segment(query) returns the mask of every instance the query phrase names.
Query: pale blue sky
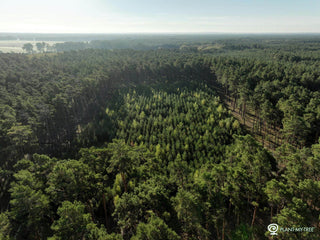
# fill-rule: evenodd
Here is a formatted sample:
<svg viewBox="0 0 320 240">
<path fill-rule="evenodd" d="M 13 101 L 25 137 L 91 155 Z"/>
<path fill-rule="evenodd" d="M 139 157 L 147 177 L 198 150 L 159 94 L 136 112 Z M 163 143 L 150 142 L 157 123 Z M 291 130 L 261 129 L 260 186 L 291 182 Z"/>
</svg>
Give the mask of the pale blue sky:
<svg viewBox="0 0 320 240">
<path fill-rule="evenodd" d="M 122 33 L 161 32 L 210 32 L 233 33 L 292 33 L 307 32 L 320 33 L 320 0 L 191 0 L 56 0 L 52 1 L 42 0 L 0 0 L 0 32 L 79 33 Z"/>
</svg>

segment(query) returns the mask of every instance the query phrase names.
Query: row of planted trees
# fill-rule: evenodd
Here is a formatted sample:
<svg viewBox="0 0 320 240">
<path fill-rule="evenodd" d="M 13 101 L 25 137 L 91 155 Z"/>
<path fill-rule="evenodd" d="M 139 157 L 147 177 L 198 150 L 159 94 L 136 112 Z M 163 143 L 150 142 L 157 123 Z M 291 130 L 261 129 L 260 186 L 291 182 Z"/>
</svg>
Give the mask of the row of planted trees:
<svg viewBox="0 0 320 240">
<path fill-rule="evenodd" d="M 188 75 L 193 73 L 193 79 L 197 78 L 197 73 L 201 70 L 189 68 L 197 61 L 186 56 L 186 58 L 175 52 L 162 51 L 139 52 L 131 50 L 113 51 L 87 50 L 80 52 L 71 52 L 55 55 L 28 56 L 19 54 L 0 54 L 0 86 L 1 90 L 0 109 L 0 142 L 1 146 L 0 163 L 1 175 L 5 180 L 0 183 L 1 192 L 0 207 L 5 210 L 8 206 L 9 189 L 14 164 L 25 155 L 36 152 L 58 157 L 70 157 L 75 155 L 80 147 L 100 143 L 106 140 L 111 140 L 114 136 L 111 124 L 103 129 L 97 129 L 99 120 L 104 121 L 101 111 L 109 101 L 116 104 L 113 96 L 117 89 L 125 85 L 167 83 L 174 84 L 177 78 L 188 83 Z M 80 142 L 76 140 L 87 124 L 92 125 L 93 133 L 83 138 Z"/>
<path fill-rule="evenodd" d="M 222 226 L 233 221 L 225 215 L 234 211 L 230 208 L 214 222 L 206 211 L 219 212 L 220 207 L 227 208 L 222 200 L 221 205 L 206 209 L 206 204 L 213 204 L 210 199 L 206 200 L 206 190 L 197 189 L 194 184 L 201 186 L 202 177 L 211 171 L 212 166 L 220 166 L 221 157 L 225 154 L 226 142 L 209 140 L 218 137 L 226 137 L 228 143 L 232 142 L 231 138 L 233 131 L 239 131 L 239 125 L 235 124 L 228 130 L 221 125 L 228 117 L 216 98 L 204 92 L 183 92 L 176 94 L 167 94 L 163 92 L 156 92 L 148 97 L 126 95 L 123 107 L 131 118 L 127 123 L 134 128 L 132 138 L 125 137 L 124 140 L 115 140 L 105 148 L 82 149 L 77 160 L 60 160 L 41 155 L 35 155 L 29 160 L 24 158 L 15 165 L 15 180 L 11 187 L 10 211 L 1 215 L 8 227 L 1 231 L 17 238 L 40 239 L 50 236 L 54 239 L 77 239 L 83 237 L 87 239 L 150 239 L 192 239 L 200 236 L 203 240 L 216 235 L 221 237 L 226 233 L 231 234 L 233 230 L 220 230 Z M 153 111 L 166 109 L 171 106 L 177 114 L 188 113 L 193 117 L 195 112 L 212 116 L 210 121 L 206 118 L 190 119 L 187 125 L 182 125 L 182 117 L 168 122 L 166 118 L 177 118 L 176 114 L 169 113 L 151 134 L 157 136 L 162 133 L 162 128 L 169 128 L 176 120 L 180 132 L 163 139 L 159 138 L 156 142 L 145 143 L 135 134 L 143 129 L 143 125 L 134 126 L 133 122 L 138 121 L 142 112 L 145 112 L 144 120 L 153 118 Z M 172 143 L 171 139 L 183 141 L 187 135 L 180 134 L 189 129 L 196 127 L 196 132 L 204 138 L 209 137 L 208 142 L 202 148 L 210 147 L 210 151 L 202 150 L 200 146 L 195 146 L 194 142 L 200 136 L 191 134 L 190 147 L 182 149 L 173 147 L 167 152 L 166 146 Z M 206 127 L 212 131 L 222 131 L 218 134 L 207 134 Z M 197 154 L 202 160 L 201 164 L 196 164 L 195 158 Z M 130 133 L 132 129 L 118 127 L 119 132 L 125 129 Z M 219 151 L 213 156 L 209 156 L 215 149 Z M 121 115 L 117 118 L 121 126 Z M 181 102 L 177 101 L 177 97 L 181 97 Z M 144 100 L 146 105 L 140 104 Z M 136 96 L 139 100 L 133 101 Z M 187 154 L 186 158 L 181 157 Z"/>
<path fill-rule="evenodd" d="M 192 52 L 159 50 L 142 52 L 130 50 L 86 50 L 55 55 L 27 56 L 16 54 L 0 54 L 1 118 L 0 139 L 1 143 L 0 196 L 2 211 L 0 229 L 3 238 L 40 239 L 50 237 L 54 239 L 84 238 L 91 239 L 153 239 L 196 239 L 229 239 L 247 235 L 253 238 L 262 238 L 270 221 L 276 221 L 283 226 L 317 226 L 319 215 L 316 196 L 319 192 L 318 175 L 318 144 L 314 144 L 319 136 L 318 116 L 319 109 L 317 57 L 316 52 L 302 53 L 300 60 L 279 58 L 271 54 L 262 60 L 260 52 L 241 51 L 238 57 L 228 56 L 204 55 Z M 282 143 L 287 143 L 276 151 L 276 161 L 249 136 L 242 136 L 239 122 L 232 118 L 210 87 L 220 84 L 224 87 L 224 93 L 231 98 L 234 108 L 241 113 L 243 118 L 253 111 L 253 130 L 265 134 L 280 129 Z M 116 97 L 117 90 L 127 86 L 135 87 L 144 86 L 140 92 L 125 91 L 125 97 Z M 318 238 L 317 234 L 302 233 L 297 235 L 282 235 L 283 239 Z M 119 140 L 102 148 L 89 148 L 79 151 L 80 147 L 99 146 L 115 137 Z M 149 86 L 160 89 L 164 91 L 150 91 Z M 31 155 L 35 152 L 49 155 Z M 208 86 L 202 86 L 199 82 L 206 82 Z M 106 104 L 109 108 L 105 114 Z"/>
<path fill-rule="evenodd" d="M 174 92 L 151 91 L 146 95 L 129 92 L 123 96 L 123 101 L 118 110 L 107 109 L 105 117 L 117 120 L 117 139 L 101 148 L 94 147 L 81 149 L 75 160 L 69 159 L 61 160 L 43 155 L 34 155 L 29 159 L 23 159 L 15 165 L 14 181 L 11 186 L 10 210 L 1 214 L 2 224 L 0 229 L 3 236 L 25 239 L 80 239 L 235 239 L 239 238 L 260 239 L 269 234 L 266 227 L 270 222 L 276 222 L 281 226 L 309 226 L 318 227 L 319 209 L 317 205 L 317 198 L 319 190 L 319 144 L 299 150 L 290 145 L 284 145 L 277 150 L 276 160 L 249 135 L 242 135 L 238 122 L 230 117 L 210 90 L 187 91 L 178 89 Z M 280 239 L 316 239 L 320 236 L 316 233 L 280 234 Z M 175 143 L 185 143 L 185 138 L 191 138 L 187 146 L 178 147 Z M 147 127 L 150 120 L 158 123 L 152 130 Z M 168 108 L 172 108 L 162 118 L 157 114 Z M 182 134 L 195 127 L 196 134 Z M 232 119 L 232 125 L 227 126 L 229 119 Z M 205 117 L 196 118 L 196 113 Z M 184 114 L 190 114 L 190 119 Z"/>
<path fill-rule="evenodd" d="M 318 114 L 319 87 L 318 84 L 320 75 L 317 69 L 317 63 L 313 61 L 295 63 L 284 61 L 261 62 L 261 60 L 245 58 L 241 59 L 227 58 L 214 59 L 212 69 L 217 74 L 217 78 L 229 100 L 233 110 L 237 109 L 243 120 L 244 125 L 249 120 L 253 131 L 261 134 L 263 138 L 269 135 L 273 136 L 273 141 L 279 145 L 279 134 L 283 141 L 301 147 L 315 143 L 319 137 Z M 304 80 L 308 74 L 308 81 Z"/>
</svg>

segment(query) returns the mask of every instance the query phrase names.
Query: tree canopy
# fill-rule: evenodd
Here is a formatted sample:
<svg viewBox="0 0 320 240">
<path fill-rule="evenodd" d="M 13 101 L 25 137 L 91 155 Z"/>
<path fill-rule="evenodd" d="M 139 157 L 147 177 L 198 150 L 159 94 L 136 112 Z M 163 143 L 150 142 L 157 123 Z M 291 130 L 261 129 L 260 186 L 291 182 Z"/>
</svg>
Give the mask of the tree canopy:
<svg viewBox="0 0 320 240">
<path fill-rule="evenodd" d="M 127 40 L 58 43 L 53 47 L 57 53 L 46 53 L 48 46 L 40 42 L 36 46 L 39 53 L 34 52 L 32 43 L 23 48 L 30 54 L 0 54 L 0 239 L 186 239 L 262 239 L 270 236 L 267 227 L 270 223 L 276 223 L 281 227 L 319 227 L 320 159 L 320 107 L 320 74 L 319 70 L 320 42 L 318 38 L 305 36 L 305 38 L 284 38 L 278 37 L 228 39 L 170 40 L 157 39 L 152 42 L 137 40 L 130 45 Z M 293 233 L 279 232 L 278 239 L 319 239 L 319 231 Z"/>
</svg>

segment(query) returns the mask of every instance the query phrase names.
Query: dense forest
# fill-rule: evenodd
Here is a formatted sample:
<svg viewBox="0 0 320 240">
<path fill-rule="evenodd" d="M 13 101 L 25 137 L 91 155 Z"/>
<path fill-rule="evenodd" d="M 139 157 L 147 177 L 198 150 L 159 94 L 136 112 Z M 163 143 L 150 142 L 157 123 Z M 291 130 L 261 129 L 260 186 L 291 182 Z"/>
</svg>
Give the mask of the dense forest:
<svg viewBox="0 0 320 240">
<path fill-rule="evenodd" d="M 0 53 L 0 239 L 125 239 L 182 239 L 320 239 L 320 213 L 320 36 L 243 36 L 211 39 L 202 36 L 198 42 L 194 36 L 184 39 L 166 39 L 108 40 L 58 43 L 55 51 L 29 54 Z M 278 231 L 277 237 L 270 236 L 267 226 L 274 222 L 284 229 L 307 227 L 313 231 Z"/>
</svg>

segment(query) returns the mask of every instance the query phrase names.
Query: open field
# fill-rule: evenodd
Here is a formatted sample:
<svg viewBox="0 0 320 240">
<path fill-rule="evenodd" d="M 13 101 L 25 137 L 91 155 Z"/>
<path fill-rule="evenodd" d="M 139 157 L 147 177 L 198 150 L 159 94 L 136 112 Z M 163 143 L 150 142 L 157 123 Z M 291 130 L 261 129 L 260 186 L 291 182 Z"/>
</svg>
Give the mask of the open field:
<svg viewBox="0 0 320 240">
<path fill-rule="evenodd" d="M 12 40 L 1 40 L 0 43 L 0 52 L 8 53 L 12 52 L 17 53 L 23 53 L 24 51 L 22 48 L 24 44 L 29 43 L 33 44 L 34 45 L 34 49 L 36 49 L 36 46 L 35 46 L 38 41 L 34 41 Z M 44 41 L 47 43 L 51 46 L 57 43 L 62 43 L 62 41 Z"/>
</svg>

